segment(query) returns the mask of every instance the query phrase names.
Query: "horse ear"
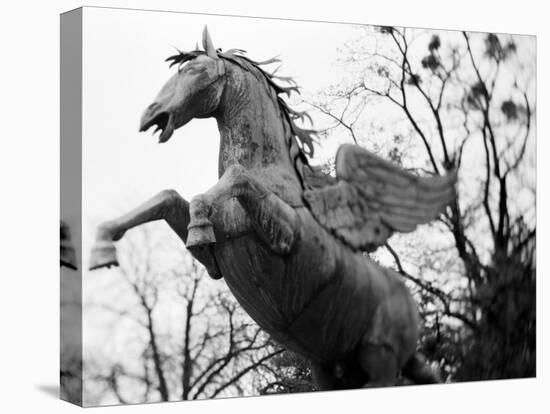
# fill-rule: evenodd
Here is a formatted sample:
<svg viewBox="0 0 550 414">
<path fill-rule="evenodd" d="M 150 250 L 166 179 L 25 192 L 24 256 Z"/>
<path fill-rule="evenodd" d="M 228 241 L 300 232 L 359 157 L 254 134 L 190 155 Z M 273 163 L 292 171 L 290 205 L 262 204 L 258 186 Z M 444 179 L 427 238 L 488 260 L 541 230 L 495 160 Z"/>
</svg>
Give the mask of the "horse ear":
<svg viewBox="0 0 550 414">
<path fill-rule="evenodd" d="M 206 25 L 205 25 L 202 38 L 203 47 L 209 57 L 216 59 L 218 58 L 215 48 L 211 39 Z"/>
</svg>

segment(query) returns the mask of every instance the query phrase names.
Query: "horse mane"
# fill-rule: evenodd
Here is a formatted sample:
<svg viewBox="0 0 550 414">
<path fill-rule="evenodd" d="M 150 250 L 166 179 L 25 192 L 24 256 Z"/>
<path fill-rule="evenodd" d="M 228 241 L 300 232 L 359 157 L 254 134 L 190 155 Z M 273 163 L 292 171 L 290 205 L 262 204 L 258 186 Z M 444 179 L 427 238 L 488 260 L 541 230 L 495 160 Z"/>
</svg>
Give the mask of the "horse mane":
<svg viewBox="0 0 550 414">
<path fill-rule="evenodd" d="M 294 163 L 295 168 L 303 187 L 307 178 L 316 173 L 315 167 L 310 166 L 308 159 L 314 156 L 314 141 L 316 130 L 300 128 L 295 121 L 308 119 L 312 123 L 311 117 L 305 112 L 297 111 L 291 108 L 283 98 L 285 94 L 289 97 L 292 92 L 300 93 L 298 85 L 291 77 L 284 77 L 276 75 L 280 67 L 269 73 L 260 66 L 281 62 L 278 58 L 273 58 L 263 61 L 256 61 L 244 56 L 246 52 L 240 49 L 230 49 L 224 52 L 218 48 L 217 56 L 233 63 L 242 69 L 251 73 L 266 86 L 270 96 L 277 104 L 280 110 L 282 120 L 288 128 L 285 128 L 287 144 L 290 156 Z M 178 64 L 178 71 L 187 62 L 207 53 L 198 49 L 187 52 L 178 50 L 178 54 L 167 57 L 166 61 L 170 63 L 170 67 Z M 282 86 L 276 82 L 286 82 L 289 86 Z M 311 171 L 304 171 L 306 167 Z"/>
</svg>

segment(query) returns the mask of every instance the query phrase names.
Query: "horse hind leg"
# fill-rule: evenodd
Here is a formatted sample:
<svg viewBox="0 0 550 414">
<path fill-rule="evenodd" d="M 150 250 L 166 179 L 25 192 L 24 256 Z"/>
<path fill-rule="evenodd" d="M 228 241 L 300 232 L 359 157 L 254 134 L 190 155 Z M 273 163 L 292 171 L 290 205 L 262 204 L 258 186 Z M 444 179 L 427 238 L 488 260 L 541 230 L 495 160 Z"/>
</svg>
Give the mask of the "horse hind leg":
<svg viewBox="0 0 550 414">
<path fill-rule="evenodd" d="M 431 384 L 442 383 L 441 376 L 438 370 L 433 368 L 428 365 L 425 357 L 420 352 L 415 352 L 405 364 L 402 370 L 402 374 L 416 384 Z"/>
<path fill-rule="evenodd" d="M 420 352 L 415 352 L 408 358 L 404 364 L 395 349 L 397 349 L 386 343 L 372 342 L 365 341 L 361 346 L 359 353 L 359 363 L 362 369 L 368 376 L 369 380 L 365 387 L 378 387 L 395 385 L 400 371 L 403 376 L 417 384 L 431 384 L 442 383 L 441 378 L 438 370 L 429 366 L 424 356 Z"/>
</svg>

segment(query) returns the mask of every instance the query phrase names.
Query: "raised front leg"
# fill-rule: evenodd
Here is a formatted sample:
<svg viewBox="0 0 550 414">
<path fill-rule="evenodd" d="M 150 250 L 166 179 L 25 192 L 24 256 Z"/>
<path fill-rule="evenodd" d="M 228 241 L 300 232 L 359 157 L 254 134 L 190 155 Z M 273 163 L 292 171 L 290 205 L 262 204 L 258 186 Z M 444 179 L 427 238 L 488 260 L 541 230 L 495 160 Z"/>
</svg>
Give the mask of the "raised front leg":
<svg viewBox="0 0 550 414">
<path fill-rule="evenodd" d="M 187 238 L 187 227 L 189 223 L 189 207 L 188 202 L 184 199 L 174 190 L 164 190 L 140 206 L 128 213 L 116 219 L 102 223 L 97 230 L 95 243 L 92 249 L 89 268 L 92 270 L 104 267 L 117 266 L 118 264 L 114 242 L 120 240 L 127 230 L 142 224 L 153 221 L 164 219 L 174 231 L 184 242 Z"/>
<path fill-rule="evenodd" d="M 217 184 L 206 193 L 193 198 L 190 205 L 190 215 L 189 232 L 186 246 L 191 249 L 215 243 L 215 237 L 209 217 L 211 212 L 212 205 L 228 198 L 236 197 L 251 219 L 254 227 L 260 238 L 269 245 L 274 252 L 280 254 L 287 254 L 291 249 L 297 237 L 297 214 L 295 210 L 273 193 L 267 189 L 241 166 L 236 165 L 227 169 L 225 173 Z"/>
</svg>

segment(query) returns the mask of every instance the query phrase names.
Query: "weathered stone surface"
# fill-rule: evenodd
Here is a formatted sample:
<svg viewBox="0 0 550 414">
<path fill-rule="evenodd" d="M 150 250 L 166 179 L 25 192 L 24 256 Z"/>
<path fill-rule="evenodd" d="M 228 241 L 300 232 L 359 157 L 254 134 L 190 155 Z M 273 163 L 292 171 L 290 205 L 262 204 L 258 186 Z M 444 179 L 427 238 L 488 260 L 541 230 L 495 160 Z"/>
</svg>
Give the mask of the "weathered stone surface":
<svg viewBox="0 0 550 414">
<path fill-rule="evenodd" d="M 172 192 L 161 194 L 127 215 L 109 223 L 109 232 L 98 234 L 98 244 L 116 240 L 107 234 L 123 235 L 127 229 L 152 220 L 165 219 L 214 278 L 223 277 L 239 302 L 258 324 L 284 345 L 311 359 L 319 388 L 340 388 L 392 384 L 402 367 L 405 374 L 414 377 L 413 369 L 425 369 L 415 351 L 418 334 L 418 315 L 413 299 L 397 274 L 374 263 L 363 253 L 383 244 L 394 231 L 412 231 L 416 225 L 434 219 L 454 196 L 455 176 L 428 178 L 416 177 L 356 146 L 345 145 L 339 151 L 336 164 L 337 178 L 329 177 L 308 166 L 308 156 L 313 154 L 311 132 L 298 127 L 294 121 L 303 116 L 291 110 L 279 95 L 292 89 L 280 87 L 275 77 L 264 72 L 258 64 L 237 51 L 216 51 L 205 29 L 202 51 L 183 52 L 169 58 L 179 69 L 143 114 L 140 129 L 144 131 L 154 125 L 161 127 L 160 142 L 168 141 L 175 130 L 196 117 L 215 117 L 220 133 L 219 181 L 212 189 L 188 202 Z M 101 267 L 101 258 L 91 261 Z M 436 374 L 424 377 L 437 381 Z"/>
</svg>

